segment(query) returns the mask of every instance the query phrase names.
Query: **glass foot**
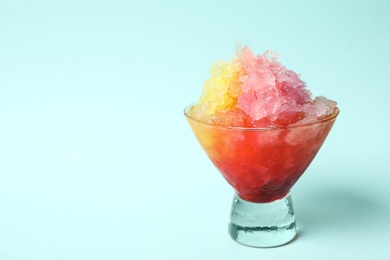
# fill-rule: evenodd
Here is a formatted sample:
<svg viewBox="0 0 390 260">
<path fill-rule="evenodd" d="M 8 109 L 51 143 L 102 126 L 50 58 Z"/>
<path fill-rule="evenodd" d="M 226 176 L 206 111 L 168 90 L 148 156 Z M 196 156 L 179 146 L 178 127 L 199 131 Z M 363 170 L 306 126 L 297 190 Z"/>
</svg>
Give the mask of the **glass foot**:
<svg viewBox="0 0 390 260">
<path fill-rule="evenodd" d="M 234 240 L 241 244 L 254 247 L 273 247 L 283 245 L 293 240 L 297 233 L 296 229 L 295 218 L 290 194 L 279 200 L 268 203 L 255 203 L 246 201 L 240 198 L 236 194 L 233 199 L 232 207 L 229 226 L 229 233 Z"/>
</svg>

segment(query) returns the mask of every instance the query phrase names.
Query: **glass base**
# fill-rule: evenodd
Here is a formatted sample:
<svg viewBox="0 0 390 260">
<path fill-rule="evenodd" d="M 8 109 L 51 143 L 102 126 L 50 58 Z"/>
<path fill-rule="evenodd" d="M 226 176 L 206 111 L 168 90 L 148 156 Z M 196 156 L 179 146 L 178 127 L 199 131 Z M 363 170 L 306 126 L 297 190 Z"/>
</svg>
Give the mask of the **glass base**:
<svg viewBox="0 0 390 260">
<path fill-rule="evenodd" d="M 296 229 L 295 218 L 290 194 L 279 200 L 268 203 L 255 203 L 246 201 L 240 198 L 236 194 L 233 199 L 232 207 L 228 232 L 234 240 L 241 244 L 254 247 L 273 247 L 283 245 L 293 240 L 297 233 Z"/>
</svg>

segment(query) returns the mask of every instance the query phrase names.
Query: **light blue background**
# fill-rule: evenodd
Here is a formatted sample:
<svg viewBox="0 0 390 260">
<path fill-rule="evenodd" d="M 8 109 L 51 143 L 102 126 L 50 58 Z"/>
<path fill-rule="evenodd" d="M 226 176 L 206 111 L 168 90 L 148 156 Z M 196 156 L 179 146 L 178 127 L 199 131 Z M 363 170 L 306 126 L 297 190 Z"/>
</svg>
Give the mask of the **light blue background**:
<svg viewBox="0 0 390 260">
<path fill-rule="evenodd" d="M 389 254 L 390 231 L 389 120 L 390 1 L 148 1 L 38 0 L 34 1 L 0 0 L 0 260 L 84 259 L 318 259 L 385 259 Z M 292 193 L 300 234 L 297 240 L 287 246 L 271 249 L 256 249 L 238 245 L 227 235 L 227 223 L 233 191 L 209 162 L 193 136 L 182 114 L 184 106 L 197 99 L 211 63 L 222 58 L 229 59 L 237 42 L 250 45 L 257 54 L 271 48 L 280 53 L 284 64 L 302 75 L 314 95 L 322 95 L 338 101 L 341 113 L 328 139 L 315 160 L 293 189 Z"/>
</svg>

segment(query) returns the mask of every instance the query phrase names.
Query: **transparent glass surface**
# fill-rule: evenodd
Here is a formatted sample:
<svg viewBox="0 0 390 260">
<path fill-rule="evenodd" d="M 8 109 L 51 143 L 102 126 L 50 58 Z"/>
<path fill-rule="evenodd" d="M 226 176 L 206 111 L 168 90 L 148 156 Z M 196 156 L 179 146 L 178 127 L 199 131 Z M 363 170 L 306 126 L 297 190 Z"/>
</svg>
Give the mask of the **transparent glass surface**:
<svg viewBox="0 0 390 260">
<path fill-rule="evenodd" d="M 233 199 L 229 225 L 229 233 L 233 239 L 242 244 L 255 247 L 271 247 L 283 245 L 293 240 L 297 233 L 296 229 L 294 212 L 290 194 L 282 199 L 267 203 L 255 203 L 246 201 L 235 195 Z"/>
<path fill-rule="evenodd" d="M 309 124 L 305 124 L 284 128 L 257 128 L 227 127 L 209 124 L 192 118 L 186 112 L 191 108 L 191 104 L 184 112 L 191 128 L 200 144 L 210 159 L 226 180 L 236 190 L 236 196 L 233 204 L 231 221 L 229 227 L 229 231 L 232 237 L 239 242 L 250 246 L 269 247 L 281 245 L 290 241 L 296 234 L 295 221 L 289 222 L 293 217 L 291 199 L 288 195 L 293 186 L 305 171 L 315 157 L 325 140 L 332 127 L 340 111 L 337 107 L 332 115 Z M 285 212 L 290 212 L 291 217 L 286 218 Z M 280 223 L 271 221 L 283 219 Z M 268 218 L 271 224 L 266 224 Z M 262 230 L 268 230 L 265 232 L 256 232 Z M 287 205 L 287 208 L 279 205 Z"/>
</svg>

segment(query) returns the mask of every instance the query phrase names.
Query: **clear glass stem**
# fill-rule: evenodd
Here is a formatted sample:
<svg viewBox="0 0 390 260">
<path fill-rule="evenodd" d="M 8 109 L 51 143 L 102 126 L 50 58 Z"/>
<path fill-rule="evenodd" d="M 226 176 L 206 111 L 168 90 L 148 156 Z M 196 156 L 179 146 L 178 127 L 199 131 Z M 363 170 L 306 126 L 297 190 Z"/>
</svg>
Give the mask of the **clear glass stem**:
<svg viewBox="0 0 390 260">
<path fill-rule="evenodd" d="M 254 247 L 273 247 L 285 244 L 293 240 L 297 233 L 296 228 L 294 211 L 290 194 L 279 200 L 267 203 L 255 203 L 246 201 L 240 198 L 236 194 L 233 199 L 232 207 L 229 225 L 229 233 L 234 240 L 241 244 Z"/>
</svg>

